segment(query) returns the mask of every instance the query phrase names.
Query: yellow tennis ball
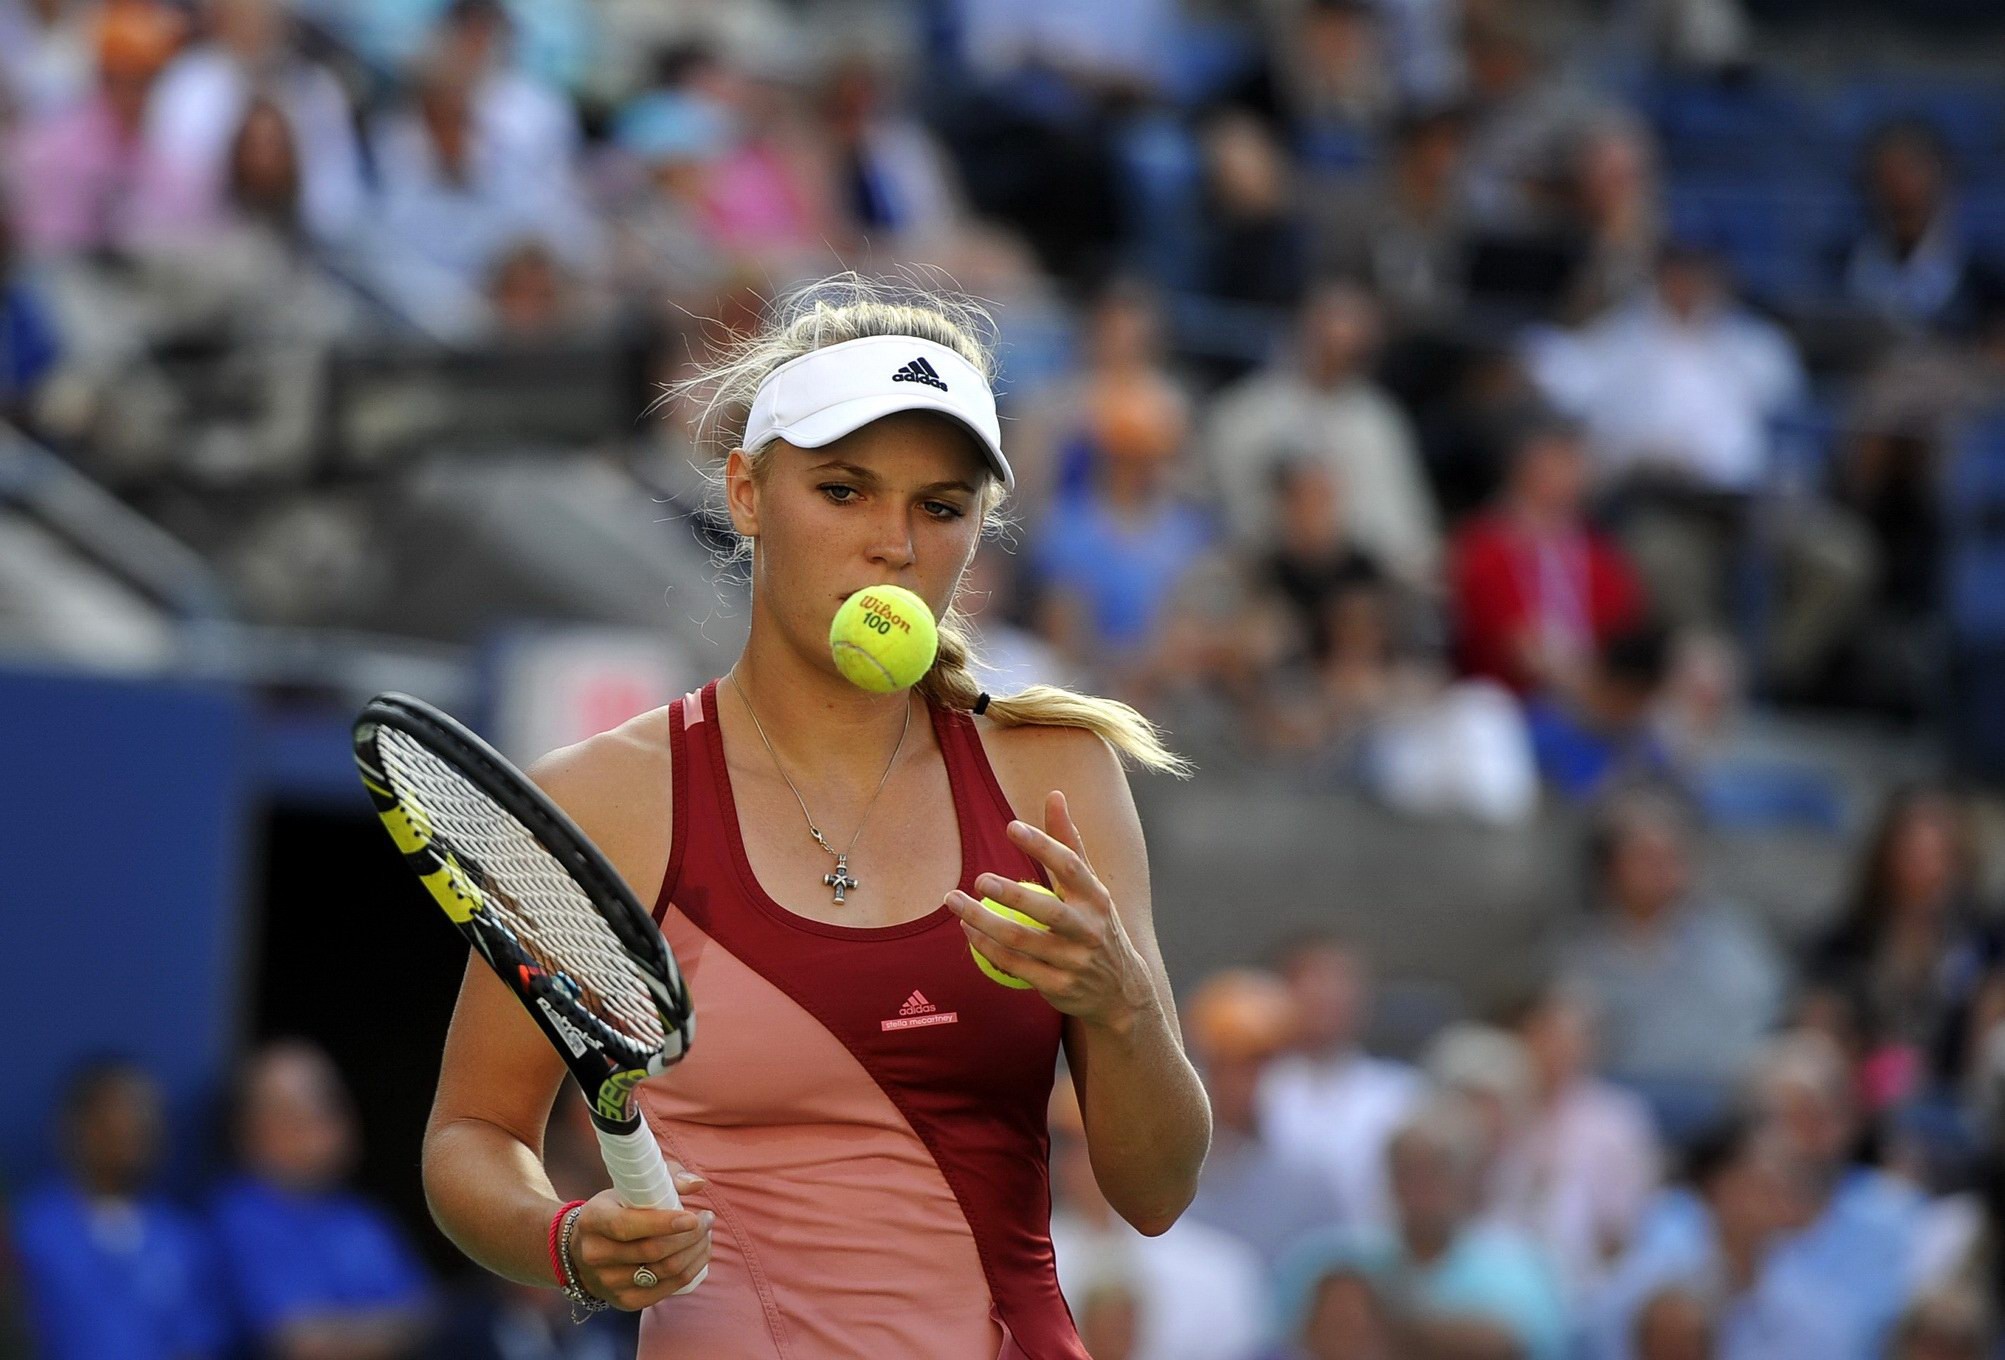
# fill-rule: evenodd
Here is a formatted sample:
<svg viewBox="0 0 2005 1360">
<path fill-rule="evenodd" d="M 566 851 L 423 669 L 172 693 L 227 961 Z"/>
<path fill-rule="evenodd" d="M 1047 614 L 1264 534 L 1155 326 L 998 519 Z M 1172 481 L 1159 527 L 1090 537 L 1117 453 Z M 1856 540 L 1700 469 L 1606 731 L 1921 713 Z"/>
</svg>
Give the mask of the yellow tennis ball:
<svg viewBox="0 0 2005 1360">
<path fill-rule="evenodd" d="M 937 653 L 938 638 L 935 620 L 926 603 L 914 593 L 899 586 L 882 585 L 863 588 L 850 596 L 837 611 L 830 627 L 829 644 L 838 669 L 845 679 L 872 693 L 892 693 L 917 683 L 931 667 Z"/>
<path fill-rule="evenodd" d="M 1029 989 L 1032 984 L 995 966 L 971 944 L 970 949 L 978 966 L 989 978 L 1003 986 L 1014 989 Z M 1040 931 L 1049 932 L 1049 926 L 1022 912 L 984 896 L 980 904 L 988 910 L 1007 919 Z M 1051 896 L 1057 897 L 1050 889 L 1038 883 L 1019 880 L 1020 886 Z"/>
</svg>

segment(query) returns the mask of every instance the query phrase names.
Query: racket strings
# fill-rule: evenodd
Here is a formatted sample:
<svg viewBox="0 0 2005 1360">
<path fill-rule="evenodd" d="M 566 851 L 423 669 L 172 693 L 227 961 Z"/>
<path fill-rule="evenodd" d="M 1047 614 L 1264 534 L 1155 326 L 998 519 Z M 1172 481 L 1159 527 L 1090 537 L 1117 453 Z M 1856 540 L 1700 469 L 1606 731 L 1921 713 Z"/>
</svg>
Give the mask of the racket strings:
<svg viewBox="0 0 2005 1360">
<path fill-rule="evenodd" d="M 587 895 L 561 864 L 516 817 L 410 736 L 386 725 L 379 733 L 379 750 L 396 795 L 426 821 L 440 848 L 449 850 L 480 891 L 482 899 L 547 974 L 576 990 L 580 1004 L 649 1050 L 663 1045 L 665 1028 L 645 979 Z"/>
</svg>

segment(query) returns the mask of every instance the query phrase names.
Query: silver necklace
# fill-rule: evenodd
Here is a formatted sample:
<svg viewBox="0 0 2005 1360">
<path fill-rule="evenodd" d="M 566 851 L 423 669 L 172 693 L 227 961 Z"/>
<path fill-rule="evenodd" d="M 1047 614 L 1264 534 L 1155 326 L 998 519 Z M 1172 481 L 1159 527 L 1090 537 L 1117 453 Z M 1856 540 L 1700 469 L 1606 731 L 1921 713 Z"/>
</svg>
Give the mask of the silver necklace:
<svg viewBox="0 0 2005 1360">
<path fill-rule="evenodd" d="M 912 706 L 908 696 L 901 735 L 877 787 L 865 809 L 855 833 L 843 851 L 837 851 L 816 826 L 803 798 L 788 776 L 771 743 L 746 692 L 732 674 L 727 677 L 745 704 L 757 731 L 773 760 L 776 768 L 799 804 L 811 835 L 822 849 L 835 856 L 837 863 L 835 871 L 823 877 L 824 884 L 832 888 L 834 905 L 844 905 L 846 892 L 860 886 L 860 882 L 848 873 L 848 858 L 890 775 L 909 732 Z"/>
</svg>

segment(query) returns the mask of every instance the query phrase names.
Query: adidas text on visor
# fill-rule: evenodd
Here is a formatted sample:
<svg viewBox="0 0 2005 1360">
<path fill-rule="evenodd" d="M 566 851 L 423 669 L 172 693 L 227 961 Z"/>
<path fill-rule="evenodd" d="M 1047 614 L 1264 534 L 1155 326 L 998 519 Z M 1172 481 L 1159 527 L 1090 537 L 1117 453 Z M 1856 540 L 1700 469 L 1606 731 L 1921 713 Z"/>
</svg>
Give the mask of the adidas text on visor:
<svg viewBox="0 0 2005 1360">
<path fill-rule="evenodd" d="M 742 447 L 755 451 L 776 438 L 800 448 L 820 448 L 884 416 L 903 411 L 931 410 L 957 420 L 971 432 L 1006 490 L 1013 489 L 1013 472 L 1003 454 L 994 397 L 983 377 L 963 356 L 946 346 L 913 337 L 886 336 L 858 339 L 814 350 L 775 369 L 759 386 L 746 425 Z"/>
</svg>

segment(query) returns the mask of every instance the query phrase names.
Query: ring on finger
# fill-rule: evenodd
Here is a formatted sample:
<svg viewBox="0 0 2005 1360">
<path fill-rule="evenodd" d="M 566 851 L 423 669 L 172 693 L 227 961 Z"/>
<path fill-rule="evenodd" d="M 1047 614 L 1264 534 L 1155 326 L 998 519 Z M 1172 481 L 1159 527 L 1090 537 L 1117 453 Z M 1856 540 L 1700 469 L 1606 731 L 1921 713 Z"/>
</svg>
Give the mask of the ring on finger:
<svg viewBox="0 0 2005 1360">
<path fill-rule="evenodd" d="M 632 1282 L 636 1287 L 645 1290 L 654 1288 L 660 1283 L 659 1278 L 653 1270 L 647 1265 L 642 1265 L 635 1270 L 632 1277 Z"/>
</svg>

